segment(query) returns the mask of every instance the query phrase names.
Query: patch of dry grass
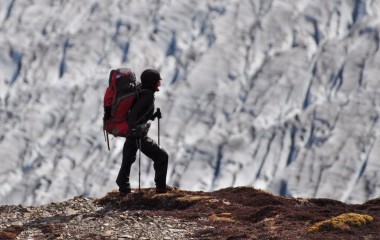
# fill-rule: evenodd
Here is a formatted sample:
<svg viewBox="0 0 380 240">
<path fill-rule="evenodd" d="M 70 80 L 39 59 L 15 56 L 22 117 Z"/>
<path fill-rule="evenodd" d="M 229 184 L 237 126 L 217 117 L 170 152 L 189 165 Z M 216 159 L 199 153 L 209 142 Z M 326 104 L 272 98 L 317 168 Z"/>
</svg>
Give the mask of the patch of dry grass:
<svg viewBox="0 0 380 240">
<path fill-rule="evenodd" d="M 233 219 L 232 218 L 232 214 L 230 213 L 223 213 L 217 214 L 213 213 L 210 217 L 211 220 L 216 221 L 233 222 L 237 222 Z"/>
<path fill-rule="evenodd" d="M 359 227 L 373 221 L 373 217 L 372 216 L 354 213 L 345 213 L 347 214 L 342 214 L 336 217 L 331 218 L 331 219 L 320 222 L 317 223 L 308 229 L 308 232 L 312 232 L 321 230 L 326 229 L 337 229 L 345 231 L 347 230 L 351 230 L 351 227 Z"/>
</svg>

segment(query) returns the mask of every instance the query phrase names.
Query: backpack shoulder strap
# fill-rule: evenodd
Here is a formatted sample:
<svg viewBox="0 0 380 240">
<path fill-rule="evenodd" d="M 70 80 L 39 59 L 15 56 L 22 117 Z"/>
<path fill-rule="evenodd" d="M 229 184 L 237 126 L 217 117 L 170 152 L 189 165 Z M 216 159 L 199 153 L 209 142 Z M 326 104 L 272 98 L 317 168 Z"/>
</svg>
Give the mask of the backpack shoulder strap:
<svg viewBox="0 0 380 240">
<path fill-rule="evenodd" d="M 154 106 L 154 102 L 152 102 L 152 103 L 145 113 L 140 116 L 140 118 L 138 118 L 136 122 L 138 123 L 151 111 Z M 140 95 L 141 93 L 150 91 L 152 90 L 146 89 L 140 89 L 139 92 Z M 137 99 L 135 100 L 138 100 L 139 95 L 137 95 Z"/>
</svg>

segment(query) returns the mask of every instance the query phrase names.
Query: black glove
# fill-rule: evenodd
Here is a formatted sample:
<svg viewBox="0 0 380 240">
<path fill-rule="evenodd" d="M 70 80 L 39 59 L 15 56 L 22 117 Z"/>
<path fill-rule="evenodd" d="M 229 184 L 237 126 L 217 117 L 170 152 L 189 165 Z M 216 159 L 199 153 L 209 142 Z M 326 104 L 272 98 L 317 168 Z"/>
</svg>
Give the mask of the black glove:
<svg viewBox="0 0 380 240">
<path fill-rule="evenodd" d="M 160 108 L 157 108 L 157 111 L 152 115 L 151 120 L 154 120 L 156 118 L 161 119 L 162 118 L 162 114 L 161 113 Z"/>
<path fill-rule="evenodd" d="M 138 127 L 139 128 L 134 128 L 130 130 L 130 135 L 136 138 L 141 138 L 142 136 L 142 129 Z"/>
</svg>

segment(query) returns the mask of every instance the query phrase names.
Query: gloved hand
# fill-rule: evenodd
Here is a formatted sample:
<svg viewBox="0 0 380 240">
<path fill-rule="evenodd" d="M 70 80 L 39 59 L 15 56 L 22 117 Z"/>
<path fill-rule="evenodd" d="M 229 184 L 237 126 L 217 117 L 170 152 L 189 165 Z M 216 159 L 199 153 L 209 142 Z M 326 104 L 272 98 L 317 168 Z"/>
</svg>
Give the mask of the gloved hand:
<svg viewBox="0 0 380 240">
<path fill-rule="evenodd" d="M 159 107 L 158 109 L 157 107 L 156 116 L 159 120 L 160 119 L 162 118 L 162 115 Z"/>
<path fill-rule="evenodd" d="M 162 118 L 162 114 L 161 113 L 160 108 L 157 108 L 157 111 L 152 115 L 151 120 L 154 120 L 156 118 L 161 119 Z"/>
<path fill-rule="evenodd" d="M 138 127 L 139 128 L 134 128 L 130 130 L 130 135 L 136 138 L 141 138 L 143 134 L 142 133 L 142 129 Z"/>
</svg>

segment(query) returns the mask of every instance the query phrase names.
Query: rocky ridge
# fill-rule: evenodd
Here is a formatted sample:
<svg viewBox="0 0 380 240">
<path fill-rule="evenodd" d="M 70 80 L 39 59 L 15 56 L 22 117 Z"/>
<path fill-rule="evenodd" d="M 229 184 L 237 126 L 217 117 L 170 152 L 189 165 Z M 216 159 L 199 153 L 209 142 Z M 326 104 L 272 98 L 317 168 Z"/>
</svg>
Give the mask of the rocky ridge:
<svg viewBox="0 0 380 240">
<path fill-rule="evenodd" d="M 149 188 L 137 190 L 125 197 L 120 197 L 117 191 L 110 192 L 102 198 L 97 199 L 80 196 L 61 202 L 32 207 L 9 205 L 0 206 L 0 239 L 380 239 L 380 199 L 374 199 L 362 204 L 347 204 L 339 201 L 328 199 L 318 199 L 290 198 L 275 196 L 269 193 L 249 187 L 225 188 L 214 192 L 197 192 L 178 190 L 164 194 L 155 194 L 154 189 Z"/>
<path fill-rule="evenodd" d="M 157 216 L 141 211 L 119 211 L 116 209 L 110 209 L 97 204 L 95 199 L 80 196 L 60 203 L 52 203 L 38 207 L 6 206 L 1 206 L 1 214 L 2 218 L 1 223 L 0 239 L 174 239 L 184 239 L 186 234 L 190 234 L 205 227 L 198 224 L 194 221 L 190 222 L 175 218 Z"/>
</svg>

